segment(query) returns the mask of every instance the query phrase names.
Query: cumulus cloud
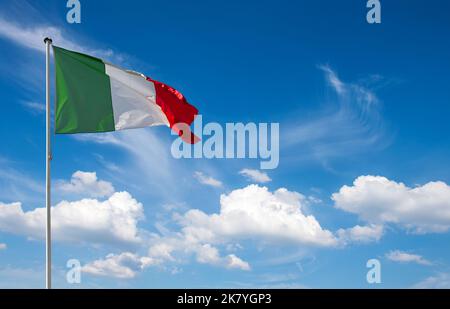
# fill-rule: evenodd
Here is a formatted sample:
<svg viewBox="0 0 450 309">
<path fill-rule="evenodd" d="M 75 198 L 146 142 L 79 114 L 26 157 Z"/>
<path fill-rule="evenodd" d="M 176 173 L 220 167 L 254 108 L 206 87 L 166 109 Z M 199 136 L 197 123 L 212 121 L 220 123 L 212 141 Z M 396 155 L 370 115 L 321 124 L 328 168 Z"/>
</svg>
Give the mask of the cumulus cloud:
<svg viewBox="0 0 450 309">
<path fill-rule="evenodd" d="M 113 254 L 109 254 L 105 259 L 100 259 L 89 263 L 82 266 L 81 270 L 82 272 L 97 276 L 105 276 L 118 278 L 123 279 L 128 279 L 133 278 L 141 271 L 147 267 L 158 263 L 157 261 L 148 257 L 141 257 L 133 253 L 125 252 L 118 255 Z"/>
<path fill-rule="evenodd" d="M 248 179 L 248 180 L 257 182 L 258 183 L 266 183 L 271 181 L 271 179 L 267 174 L 267 173 L 252 169 L 244 169 L 240 171 L 239 174 L 242 175 Z"/>
<path fill-rule="evenodd" d="M 220 195 L 220 213 L 210 215 L 196 209 L 188 211 L 181 220 L 184 233 L 192 237 L 207 240 L 211 238 L 240 239 L 249 239 L 262 240 L 266 242 L 306 244 L 320 246 L 331 246 L 336 244 L 336 240 L 331 232 L 322 228 L 314 216 L 303 214 L 303 208 L 304 196 L 296 192 L 291 192 L 283 188 L 272 193 L 267 188 L 256 185 L 251 185 L 241 189 L 235 190 L 227 194 Z"/>
<path fill-rule="evenodd" d="M 416 254 L 413 254 L 398 250 L 394 250 L 389 252 L 385 255 L 387 259 L 395 262 L 404 263 L 416 263 L 422 265 L 424 265 L 428 266 L 433 264 L 432 263 L 421 256 Z"/>
<path fill-rule="evenodd" d="M 215 187 L 221 187 L 223 186 L 222 182 L 210 176 L 208 176 L 204 174 L 201 172 L 198 171 L 194 173 L 194 177 L 197 179 L 199 183 L 210 186 Z"/>
<path fill-rule="evenodd" d="M 345 229 L 339 229 L 336 233 L 341 243 L 344 245 L 351 243 L 368 243 L 380 240 L 383 235 L 384 231 L 383 226 L 377 225 L 371 224 L 373 225 L 363 226 L 357 225 L 351 228 Z"/>
<path fill-rule="evenodd" d="M 54 238 L 58 241 L 121 245 L 138 244 L 149 247 L 145 255 L 128 252 L 112 254 L 84 265 L 82 270 L 93 275 L 123 278 L 133 278 L 141 270 L 154 265 L 185 263 L 187 257 L 194 257 L 197 262 L 224 268 L 247 271 L 252 269 L 250 263 L 239 257 L 236 251 L 244 249 L 241 242 L 254 243 L 261 247 L 269 246 L 338 247 L 352 243 L 362 243 L 379 240 L 383 232 L 383 227 L 376 225 L 358 226 L 348 229 L 341 229 L 334 233 L 322 227 L 318 221 L 308 210 L 308 198 L 299 193 L 282 188 L 272 192 L 268 188 L 257 185 L 251 185 L 221 195 L 217 213 L 207 213 L 199 209 L 192 209 L 182 214 L 176 213 L 181 209 L 172 209 L 171 229 L 164 227 L 164 232 L 160 234 L 149 233 L 139 229 L 137 225 L 144 217 L 142 204 L 138 202 L 127 192 L 116 192 L 104 201 L 92 198 L 70 202 L 64 200 L 52 208 L 53 228 Z M 25 212 L 20 203 L 0 204 L 0 230 L 33 238 L 44 238 L 45 208 L 39 208 Z M 101 184 L 94 173 L 76 172 L 70 182 L 60 182 L 60 189 L 79 193 L 88 187 L 94 187 L 103 194 L 113 190 L 112 186 Z M 238 248 L 231 254 L 222 254 L 221 250 L 227 251 L 229 247 Z M 145 243 L 142 239 L 144 232 L 146 236 Z"/>
<path fill-rule="evenodd" d="M 164 235 L 154 235 L 149 239 L 150 245 L 147 255 L 148 258 L 161 264 L 166 263 L 184 263 L 189 256 L 194 256 L 197 262 L 215 266 L 246 271 L 251 270 L 251 264 L 234 254 L 221 254 L 220 249 L 233 247 L 243 249 L 239 242 L 248 240 L 263 245 L 288 246 L 297 245 L 323 247 L 336 247 L 340 245 L 339 241 L 332 232 L 322 228 L 314 216 L 304 214 L 304 208 L 306 201 L 304 196 L 296 192 L 291 192 L 286 189 L 281 189 L 271 192 L 266 188 L 255 185 L 250 185 L 244 188 L 235 190 L 227 194 L 222 195 L 220 201 L 220 208 L 218 213 L 208 214 L 198 209 L 192 209 L 183 214 L 174 213 L 174 218 L 180 229 L 171 230 L 165 229 Z"/>
<path fill-rule="evenodd" d="M 98 179 L 95 172 L 90 172 L 76 171 L 72 176 L 69 182 L 61 180 L 56 183 L 56 190 L 64 194 L 81 194 L 86 197 L 104 197 L 112 195 L 115 191 L 113 185 L 109 182 L 104 181 Z"/>
<path fill-rule="evenodd" d="M 128 192 L 117 192 L 103 202 L 96 199 L 85 199 L 73 202 L 63 201 L 52 208 L 52 229 L 55 240 L 83 243 L 100 244 L 116 244 L 127 245 L 140 243 L 140 239 L 137 226 L 138 221 L 144 219 L 142 203 L 137 202 Z M 44 239 L 46 214 L 45 208 L 38 208 L 28 211 L 23 210 L 21 203 L 4 204 L 0 202 L 0 231 L 26 236 L 33 239 Z"/>
<path fill-rule="evenodd" d="M 7 249 L 7 245 L 3 243 L 0 243 L 0 250 L 6 250 Z"/>
<path fill-rule="evenodd" d="M 297 192 L 291 192 L 286 189 L 281 189 L 271 192 L 265 187 L 261 187 L 257 185 L 250 185 L 244 188 L 235 190 L 227 194 L 221 195 L 219 213 L 208 214 L 198 209 L 192 209 L 181 215 L 176 215 L 175 219 L 180 227 L 179 231 L 169 232 L 165 235 L 154 239 L 148 253 L 151 258 L 167 261 L 176 261 L 178 255 L 194 255 L 199 263 L 204 263 L 232 269 L 250 270 L 250 264 L 233 254 L 221 256 L 219 248 L 237 244 L 241 241 L 249 240 L 256 243 L 280 246 L 287 245 L 302 245 L 322 247 L 331 247 L 339 245 L 338 240 L 330 231 L 322 228 L 314 216 L 304 214 L 305 197 Z"/>
<path fill-rule="evenodd" d="M 182 232 L 177 232 L 173 234 L 175 235 L 154 238 L 152 242 L 153 243 L 148 250 L 148 256 L 162 264 L 166 262 L 173 263 L 179 263 L 184 261 L 190 255 L 194 255 L 198 263 L 210 265 L 230 269 L 234 269 L 247 271 L 251 269 L 250 264 L 233 254 L 222 256 L 218 248 L 211 243 L 216 243 L 216 240 L 211 238 L 209 242 L 200 240 L 193 236 L 185 234 Z"/>
<path fill-rule="evenodd" d="M 335 203 L 336 208 L 358 215 L 362 220 L 377 224 L 390 223 L 397 224 L 415 233 L 445 232 L 450 229 L 450 188 L 445 182 L 430 182 L 424 185 L 412 188 L 400 183 L 378 176 L 360 176 L 354 181 L 353 186 L 343 186 L 338 192 L 333 194 L 332 198 Z"/>
<path fill-rule="evenodd" d="M 138 273 L 151 266 L 159 266 L 165 262 L 170 261 L 175 261 L 170 253 L 176 249 L 173 247 L 160 242 L 151 247 L 147 256 L 141 256 L 135 253 L 127 252 L 116 254 L 109 254 L 103 259 L 99 259 L 82 266 L 81 271 L 96 276 L 101 276 L 118 278 L 123 279 L 131 279 L 136 277 Z M 218 249 L 208 243 L 201 245 L 195 245 L 192 247 L 178 247 L 177 250 L 181 248 L 195 253 L 197 262 L 204 264 L 212 265 L 229 269 L 250 270 L 250 265 L 233 254 L 228 255 L 224 257 L 220 256 Z M 187 244 L 178 243 L 182 246 Z"/>
<path fill-rule="evenodd" d="M 250 270 L 250 266 L 248 262 L 244 261 L 238 257 L 233 254 L 231 254 L 226 257 L 225 266 L 226 268 L 235 269 Z"/>
<path fill-rule="evenodd" d="M 196 253 L 197 255 L 197 261 L 201 263 L 209 264 L 213 265 L 222 266 L 229 269 L 233 269 L 250 270 L 250 265 L 233 254 L 231 254 L 225 257 L 221 257 L 218 249 L 214 247 L 209 244 L 204 244 L 199 247 Z"/>
<path fill-rule="evenodd" d="M 308 201 L 302 194 L 282 188 L 272 192 L 265 187 L 257 185 L 250 185 L 241 189 L 234 190 L 227 194 L 222 194 L 220 200 L 220 210 L 216 213 L 208 214 L 198 209 L 192 209 L 182 214 L 175 214 L 174 218 L 179 226 L 179 230 L 172 231 L 166 230 L 164 236 L 158 236 L 153 239 L 148 253 L 149 257 L 162 261 L 177 262 L 179 256 L 194 255 L 198 262 L 232 269 L 251 270 L 250 264 L 234 254 L 224 256 L 220 255 L 220 248 L 227 247 L 244 248 L 238 243 L 248 241 L 263 246 L 275 246 L 279 247 L 288 246 L 331 247 L 337 248 L 354 243 L 366 243 L 379 240 L 383 234 L 383 227 L 378 225 L 358 226 L 351 228 L 338 230 L 335 234 L 328 230 L 323 228 L 314 216 L 307 213 L 306 206 Z"/>
</svg>

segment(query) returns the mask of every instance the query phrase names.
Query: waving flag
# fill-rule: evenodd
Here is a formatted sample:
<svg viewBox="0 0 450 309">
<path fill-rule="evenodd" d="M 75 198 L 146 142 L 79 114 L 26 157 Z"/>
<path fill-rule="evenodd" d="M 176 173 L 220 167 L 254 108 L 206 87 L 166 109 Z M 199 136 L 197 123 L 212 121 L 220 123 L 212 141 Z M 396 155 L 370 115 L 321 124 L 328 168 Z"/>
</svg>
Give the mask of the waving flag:
<svg viewBox="0 0 450 309">
<path fill-rule="evenodd" d="M 174 88 L 133 71 L 125 70 L 94 57 L 53 46 L 56 71 L 56 90 L 57 94 L 55 120 L 55 129 L 57 134 L 65 134 L 106 132 L 151 126 L 165 125 L 171 128 L 187 142 L 194 143 L 200 140 L 190 132 L 183 132 L 177 124 L 187 124 L 181 128 L 186 129 L 193 121 L 198 112 L 196 108 L 188 103 L 184 96 Z"/>
</svg>

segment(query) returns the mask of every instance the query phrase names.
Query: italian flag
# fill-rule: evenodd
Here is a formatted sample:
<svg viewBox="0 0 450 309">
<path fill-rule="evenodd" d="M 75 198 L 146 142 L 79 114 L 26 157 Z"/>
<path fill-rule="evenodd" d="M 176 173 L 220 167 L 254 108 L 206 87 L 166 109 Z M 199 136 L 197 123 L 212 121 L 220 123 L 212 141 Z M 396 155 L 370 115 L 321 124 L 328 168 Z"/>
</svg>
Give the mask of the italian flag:
<svg viewBox="0 0 450 309">
<path fill-rule="evenodd" d="M 197 109 L 188 103 L 184 96 L 174 88 L 133 71 L 125 70 L 94 57 L 53 46 L 55 60 L 56 76 L 56 99 L 55 128 L 56 134 L 66 134 L 106 132 L 160 125 L 165 125 L 171 128 L 182 137 L 185 142 L 194 143 L 200 140 L 190 132 L 189 127 L 198 113 Z M 184 124 L 181 128 L 180 124 Z"/>
</svg>

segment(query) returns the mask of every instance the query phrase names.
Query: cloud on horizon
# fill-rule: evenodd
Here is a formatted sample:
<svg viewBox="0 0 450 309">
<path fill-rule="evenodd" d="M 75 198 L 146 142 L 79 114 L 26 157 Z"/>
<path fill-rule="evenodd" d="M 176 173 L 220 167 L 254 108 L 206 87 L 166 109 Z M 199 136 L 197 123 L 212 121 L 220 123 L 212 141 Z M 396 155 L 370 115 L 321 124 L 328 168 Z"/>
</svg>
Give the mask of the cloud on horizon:
<svg viewBox="0 0 450 309">
<path fill-rule="evenodd" d="M 361 220 L 375 224 L 394 224 L 414 233 L 422 234 L 429 233 L 442 233 L 447 232 L 450 228 L 450 187 L 445 183 L 440 181 L 427 183 L 423 185 L 412 188 L 400 182 L 396 182 L 380 176 L 360 176 L 354 181 L 352 186 L 344 186 L 336 193 L 332 194 L 332 199 L 335 203 L 335 208 L 351 213 L 356 214 Z"/>
</svg>

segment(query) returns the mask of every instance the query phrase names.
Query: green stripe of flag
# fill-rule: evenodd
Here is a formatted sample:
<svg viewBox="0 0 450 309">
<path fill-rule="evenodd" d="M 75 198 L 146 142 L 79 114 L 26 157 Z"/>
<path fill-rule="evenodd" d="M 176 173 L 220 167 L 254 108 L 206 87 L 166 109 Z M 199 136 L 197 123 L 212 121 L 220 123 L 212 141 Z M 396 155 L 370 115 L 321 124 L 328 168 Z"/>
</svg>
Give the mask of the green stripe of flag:
<svg viewBox="0 0 450 309">
<path fill-rule="evenodd" d="M 99 59 L 86 55 L 66 50 L 58 47 L 53 47 L 54 52 L 56 72 L 56 83 L 57 93 L 55 123 L 56 134 L 88 133 L 93 132 L 106 132 L 115 130 L 111 91 L 110 78 L 105 72 L 105 64 Z"/>
</svg>

